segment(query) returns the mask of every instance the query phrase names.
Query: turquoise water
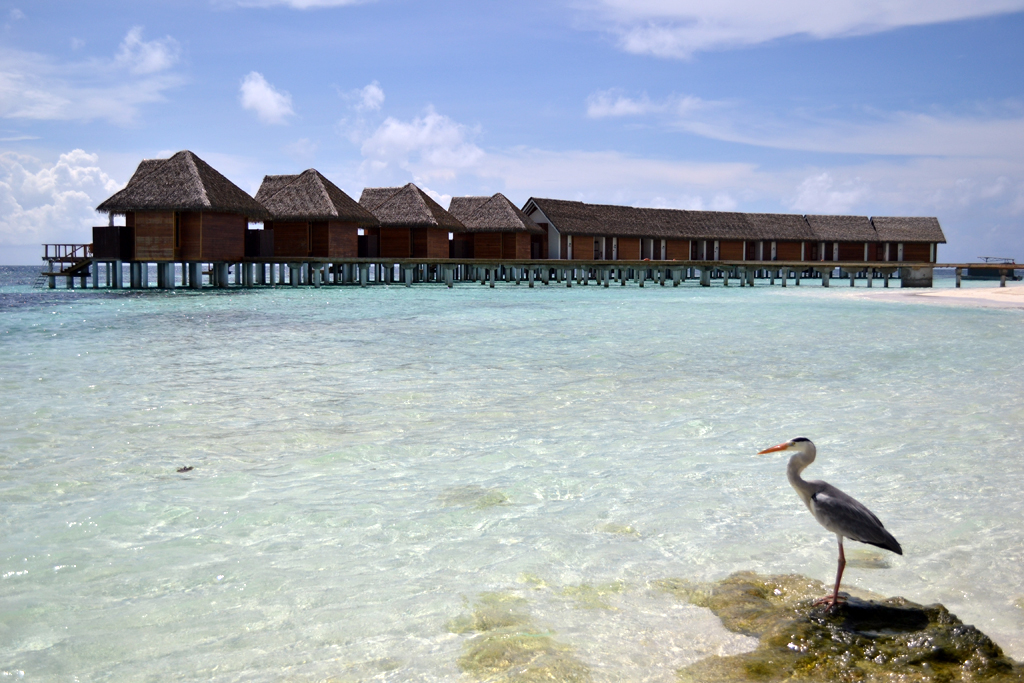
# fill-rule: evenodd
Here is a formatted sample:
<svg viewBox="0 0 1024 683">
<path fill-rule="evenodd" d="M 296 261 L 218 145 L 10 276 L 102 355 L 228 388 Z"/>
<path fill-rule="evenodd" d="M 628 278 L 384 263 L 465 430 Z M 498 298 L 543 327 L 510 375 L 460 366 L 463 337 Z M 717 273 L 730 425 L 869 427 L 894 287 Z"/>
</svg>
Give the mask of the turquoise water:
<svg viewBox="0 0 1024 683">
<path fill-rule="evenodd" d="M 753 455 L 758 450 L 799 434 L 817 442 L 820 458 L 805 475 L 830 481 L 869 505 L 904 546 L 902 558 L 850 542 L 844 585 L 924 602 L 940 602 L 996 639 L 1013 658 L 1024 659 L 1024 457 L 1024 312 L 864 299 L 860 288 L 614 287 L 378 287 L 148 294 L 34 291 L 10 269 L 0 275 L 0 520 L 0 672 L 30 680 L 456 680 L 467 637 L 447 627 L 487 591 L 522 596 L 534 623 L 552 633 L 590 668 L 594 680 L 673 681 L 674 670 L 708 654 L 739 652 L 752 642 L 725 631 L 711 614 L 651 590 L 659 578 L 716 579 L 738 570 L 803 573 L 829 583 L 835 571 L 836 543 L 809 515 L 785 479 L 785 458 Z"/>
</svg>

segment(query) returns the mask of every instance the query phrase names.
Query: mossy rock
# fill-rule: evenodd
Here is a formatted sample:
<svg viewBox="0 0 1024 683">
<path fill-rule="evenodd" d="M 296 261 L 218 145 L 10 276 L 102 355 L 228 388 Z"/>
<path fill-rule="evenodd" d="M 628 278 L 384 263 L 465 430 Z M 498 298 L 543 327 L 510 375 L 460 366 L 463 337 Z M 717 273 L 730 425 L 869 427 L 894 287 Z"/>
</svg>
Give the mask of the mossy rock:
<svg viewBox="0 0 1024 683">
<path fill-rule="evenodd" d="M 606 596 L 621 594 L 625 587 L 621 581 L 593 586 L 585 583 L 567 586 L 561 590 L 561 594 L 566 597 L 571 598 L 578 609 L 594 609 L 615 610 L 613 606 L 606 601 Z"/>
<path fill-rule="evenodd" d="M 500 629 L 479 635 L 469 641 L 463 654 L 458 660 L 458 666 L 464 672 L 483 680 L 506 683 L 530 683 L 544 681 L 558 681 L 569 683 L 590 681 L 590 670 L 572 654 L 571 648 L 557 642 L 550 634 L 525 632 L 517 629 Z"/>
<path fill-rule="evenodd" d="M 582 683 L 590 680 L 589 668 L 577 658 L 570 647 L 556 641 L 553 632 L 538 627 L 531 620 L 526 608 L 526 600 L 508 593 L 484 593 L 471 607 L 469 613 L 452 620 L 447 626 L 451 632 L 461 634 L 475 634 L 466 642 L 463 654 L 456 661 L 462 671 L 481 680 L 497 683 L 534 683 L 558 681 L 568 683 Z"/>
<path fill-rule="evenodd" d="M 708 658 L 679 671 L 680 680 L 704 683 L 747 681 L 827 681 L 860 682 L 953 683 L 961 681 L 1024 682 L 1024 668 L 1006 657 L 995 643 L 973 626 L 964 624 L 941 605 L 922 606 L 903 599 L 868 600 L 852 597 L 832 610 L 812 603 L 828 591 L 821 583 L 799 576 L 761 576 L 751 572 L 742 572 L 710 585 L 671 579 L 658 582 L 657 586 L 693 603 L 710 608 L 730 630 L 760 638 L 756 651 L 733 656 Z"/>
<path fill-rule="evenodd" d="M 458 634 L 493 631 L 494 630 L 521 626 L 529 623 L 529 616 L 526 610 L 526 600 L 512 594 L 504 593 L 484 593 L 478 599 L 468 614 L 464 614 L 450 621 L 447 626 L 450 632 Z"/>
<path fill-rule="evenodd" d="M 479 510 L 509 504 L 509 498 L 505 493 L 497 489 L 489 489 L 476 485 L 469 485 L 451 488 L 438 497 L 443 507 L 457 507 L 464 506 Z"/>
</svg>

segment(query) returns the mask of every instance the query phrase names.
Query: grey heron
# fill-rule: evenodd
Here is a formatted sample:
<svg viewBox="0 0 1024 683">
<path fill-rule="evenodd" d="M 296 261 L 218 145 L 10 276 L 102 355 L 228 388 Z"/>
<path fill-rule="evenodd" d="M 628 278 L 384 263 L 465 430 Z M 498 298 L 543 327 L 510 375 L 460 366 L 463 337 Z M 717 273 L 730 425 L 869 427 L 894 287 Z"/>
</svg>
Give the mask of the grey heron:
<svg viewBox="0 0 1024 683">
<path fill-rule="evenodd" d="M 843 542 L 844 538 L 873 545 L 902 555 L 902 548 L 896 539 L 885 529 L 883 524 L 866 506 L 835 487 L 823 481 L 806 481 L 801 476 L 802 471 L 815 461 L 816 448 L 808 438 L 798 437 L 761 451 L 760 454 L 784 451 L 794 451 L 787 468 L 788 480 L 817 521 L 826 529 L 836 534 L 839 548 L 838 566 L 834 590 L 831 598 L 826 597 L 816 603 L 831 603 L 829 609 L 834 608 L 839 600 L 839 588 L 845 565 Z"/>
</svg>

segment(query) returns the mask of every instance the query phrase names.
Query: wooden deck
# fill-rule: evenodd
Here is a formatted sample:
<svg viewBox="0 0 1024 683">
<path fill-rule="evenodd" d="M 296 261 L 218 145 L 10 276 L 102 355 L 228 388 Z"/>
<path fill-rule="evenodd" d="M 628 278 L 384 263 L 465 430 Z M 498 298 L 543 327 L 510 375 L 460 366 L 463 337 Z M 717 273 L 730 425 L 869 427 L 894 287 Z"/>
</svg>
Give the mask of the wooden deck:
<svg viewBox="0 0 1024 683">
<path fill-rule="evenodd" d="M 59 276 L 65 278 L 70 289 L 78 277 L 82 287 L 124 288 L 124 268 L 128 270 L 127 286 L 132 289 L 151 289 L 150 264 L 155 265 L 157 289 L 223 287 L 307 286 L 441 283 L 451 287 L 457 282 L 476 282 L 493 286 L 497 282 L 555 283 L 610 286 L 612 281 L 621 286 L 633 281 L 641 287 L 648 283 L 677 286 L 688 281 L 697 281 L 701 286 L 724 285 L 754 286 L 756 280 L 768 280 L 768 285 L 799 285 L 802 280 L 813 279 L 828 287 L 836 275 L 854 286 L 861 280 L 870 288 L 878 278 L 886 288 L 891 278 L 898 275 L 902 286 L 931 287 L 934 268 L 954 269 L 959 287 L 962 271 L 968 267 L 1002 272 L 1002 287 L 1007 275 L 1014 276 L 1009 264 L 961 263 L 830 261 L 778 261 L 693 260 L 681 261 L 615 260 L 398 258 L 249 258 L 239 262 L 122 262 L 93 258 L 90 245 L 45 245 L 46 268 L 41 274 L 53 289 Z"/>
</svg>

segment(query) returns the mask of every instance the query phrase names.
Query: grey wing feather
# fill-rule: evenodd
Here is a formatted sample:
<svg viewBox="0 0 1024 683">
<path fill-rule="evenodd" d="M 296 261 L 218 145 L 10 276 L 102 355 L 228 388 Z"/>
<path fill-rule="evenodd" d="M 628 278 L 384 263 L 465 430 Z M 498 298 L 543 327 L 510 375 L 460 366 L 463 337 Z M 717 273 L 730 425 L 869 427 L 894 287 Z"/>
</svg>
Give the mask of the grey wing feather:
<svg viewBox="0 0 1024 683">
<path fill-rule="evenodd" d="M 902 555 L 902 548 L 896 539 L 885 529 L 883 524 L 868 508 L 852 497 L 833 486 L 823 482 L 813 482 L 817 489 L 810 498 L 812 512 L 818 521 L 828 530 L 853 540 L 877 546 Z"/>
</svg>

